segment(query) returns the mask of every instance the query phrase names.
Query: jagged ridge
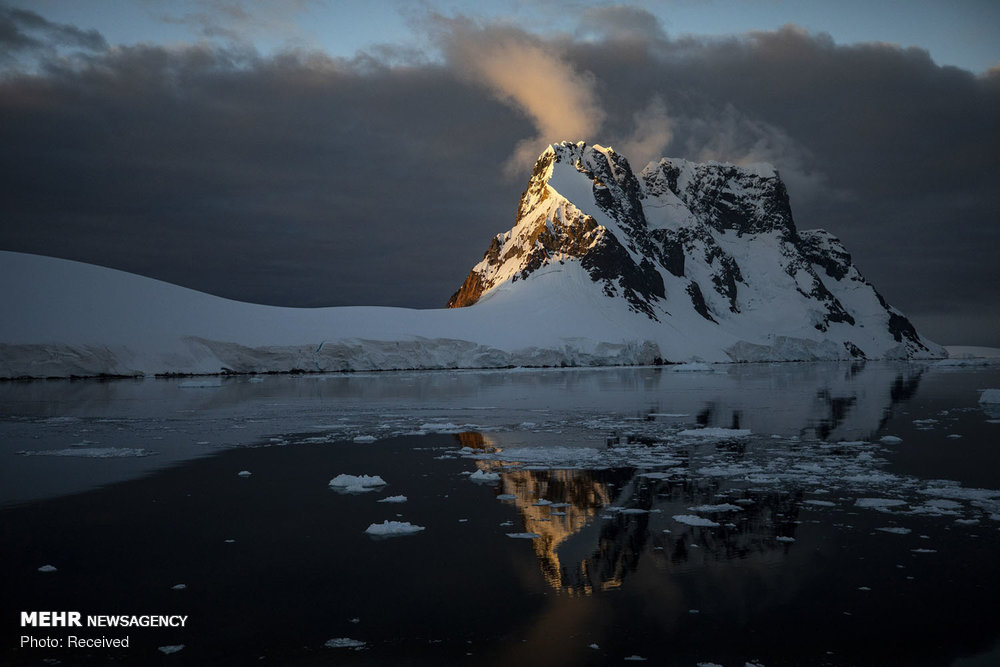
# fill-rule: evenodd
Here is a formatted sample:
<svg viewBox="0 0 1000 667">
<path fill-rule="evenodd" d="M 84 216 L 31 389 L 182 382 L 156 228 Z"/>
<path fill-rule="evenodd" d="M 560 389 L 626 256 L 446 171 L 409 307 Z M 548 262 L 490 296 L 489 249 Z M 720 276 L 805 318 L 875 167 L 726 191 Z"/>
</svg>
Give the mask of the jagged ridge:
<svg viewBox="0 0 1000 667">
<path fill-rule="evenodd" d="M 823 230 L 797 231 L 787 191 L 776 170 L 768 165 L 739 166 L 712 162 L 703 164 L 665 158 L 649 163 L 637 177 L 624 156 L 599 145 L 565 142 L 548 147 L 540 156 L 519 203 L 514 228 L 493 238 L 484 256 L 447 303 L 449 308 L 477 304 L 501 286 L 529 280 L 543 267 L 577 262 L 605 297 L 624 300 L 630 310 L 655 322 L 671 322 L 684 334 L 696 335 L 705 323 L 736 333 L 748 331 L 747 344 L 754 335 L 835 342 L 846 357 L 937 356 L 940 348 L 921 338 L 907 318 L 890 306 L 852 264 L 850 255 L 837 238 Z M 688 313 L 696 314 L 703 324 L 691 327 Z"/>
</svg>

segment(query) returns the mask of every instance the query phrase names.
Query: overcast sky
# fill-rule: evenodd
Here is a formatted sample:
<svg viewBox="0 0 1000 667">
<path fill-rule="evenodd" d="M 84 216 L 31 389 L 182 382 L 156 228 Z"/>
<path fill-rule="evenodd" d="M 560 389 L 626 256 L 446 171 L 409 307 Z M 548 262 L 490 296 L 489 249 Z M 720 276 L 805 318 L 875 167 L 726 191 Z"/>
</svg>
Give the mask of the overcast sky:
<svg viewBox="0 0 1000 667">
<path fill-rule="evenodd" d="M 441 308 L 497 233 L 509 230 L 534 157 L 552 141 L 580 140 L 614 146 L 638 169 L 657 156 L 774 163 L 787 183 L 798 228 L 825 228 L 843 240 L 863 274 L 924 333 L 941 344 L 1000 344 L 1000 2 L 798 2 L 678 0 L 614 6 L 589 2 L 322 2 L 138 1 L 0 0 L 0 249 L 31 252 L 104 264 L 240 300 L 295 306 L 376 305 Z"/>
</svg>

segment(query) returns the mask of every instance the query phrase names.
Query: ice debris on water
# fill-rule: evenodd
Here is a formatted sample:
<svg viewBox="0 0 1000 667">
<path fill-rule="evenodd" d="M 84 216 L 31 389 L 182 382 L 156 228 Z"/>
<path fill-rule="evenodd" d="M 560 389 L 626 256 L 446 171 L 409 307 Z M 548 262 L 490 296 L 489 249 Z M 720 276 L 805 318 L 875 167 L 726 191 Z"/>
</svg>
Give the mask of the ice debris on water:
<svg viewBox="0 0 1000 667">
<path fill-rule="evenodd" d="M 173 590 L 184 590 L 187 588 L 186 584 L 181 583 L 175 585 L 170 588 Z"/>
<path fill-rule="evenodd" d="M 624 658 L 625 661 L 645 661 L 648 659 L 647 658 L 637 655 L 632 655 Z"/>
<path fill-rule="evenodd" d="M 345 648 L 359 650 L 366 647 L 366 643 L 362 641 L 349 638 L 334 638 L 325 642 L 324 646 L 328 648 Z"/>
<path fill-rule="evenodd" d="M 528 532 L 523 532 L 519 533 L 506 533 L 507 537 L 511 538 L 520 539 L 533 539 L 542 537 L 540 534 Z"/>
<path fill-rule="evenodd" d="M 994 388 L 983 389 L 979 401 L 980 403 L 989 404 L 1000 404 L 1000 389 Z"/>
<path fill-rule="evenodd" d="M 358 476 L 345 474 L 341 474 L 330 480 L 329 487 L 348 492 L 362 492 L 371 491 L 378 487 L 388 484 L 379 476 L 362 475 Z"/>
<path fill-rule="evenodd" d="M 238 471 L 237 476 L 242 477 L 248 477 L 252 475 L 251 471 L 243 470 L 239 472 Z"/>
<path fill-rule="evenodd" d="M 158 647 L 159 651 L 166 655 L 177 653 L 185 648 L 185 644 L 180 644 L 176 645 L 167 645 Z"/>
<path fill-rule="evenodd" d="M 903 527 L 880 527 L 875 529 L 882 532 L 894 534 L 905 535 L 911 533 L 912 531 L 911 529 Z"/>
<path fill-rule="evenodd" d="M 394 496 L 389 496 L 378 500 L 377 502 L 382 503 L 403 503 L 407 501 L 407 497 L 404 495 L 396 495 Z"/>
<path fill-rule="evenodd" d="M 711 505 L 704 505 L 688 508 L 690 511 L 707 513 L 718 512 L 743 511 L 743 508 L 737 505 L 726 503 Z"/>
<path fill-rule="evenodd" d="M 796 541 L 796 539 L 792 537 L 784 536 L 778 536 L 774 539 L 779 542 L 788 543 L 792 543 Z"/>
<path fill-rule="evenodd" d="M 500 476 L 498 473 L 488 472 L 482 470 L 478 470 L 468 476 L 470 481 L 479 482 L 495 482 L 500 480 Z"/>
<path fill-rule="evenodd" d="M 858 498 L 854 504 L 858 507 L 867 508 L 888 512 L 890 507 L 896 507 L 906 505 L 906 501 L 897 499 L 877 498 Z"/>
<path fill-rule="evenodd" d="M 694 515 L 675 515 L 671 518 L 680 523 L 697 527 L 720 527 L 719 523 Z"/>
<path fill-rule="evenodd" d="M 425 527 L 415 525 L 408 522 L 392 521 L 387 520 L 380 524 L 376 523 L 372 523 L 364 532 L 370 535 L 381 537 L 408 535 L 416 533 L 425 530 Z"/>
<path fill-rule="evenodd" d="M 898 444 L 902 442 L 902 438 L 895 436 L 891 435 L 881 436 L 880 441 L 884 444 Z"/>
<path fill-rule="evenodd" d="M 57 571 L 57 568 L 49 564 L 47 564 L 38 568 L 38 572 L 48 573 Z"/>
</svg>

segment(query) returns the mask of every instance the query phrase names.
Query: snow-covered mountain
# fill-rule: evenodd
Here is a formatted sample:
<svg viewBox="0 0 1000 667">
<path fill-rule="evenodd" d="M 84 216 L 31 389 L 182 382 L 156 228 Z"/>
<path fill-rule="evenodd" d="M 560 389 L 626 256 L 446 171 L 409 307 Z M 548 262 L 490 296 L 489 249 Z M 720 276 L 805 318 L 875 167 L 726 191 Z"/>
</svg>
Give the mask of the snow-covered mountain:
<svg viewBox="0 0 1000 667">
<path fill-rule="evenodd" d="M 907 358 L 945 355 L 940 347 L 922 338 L 903 314 L 891 307 L 851 263 L 851 256 L 837 238 L 823 230 L 797 231 L 784 184 L 770 164 L 745 167 L 716 163 L 697 164 L 674 158 L 649 163 L 637 177 L 623 156 L 604 146 L 566 142 L 550 146 L 538 159 L 511 230 L 494 238 L 485 254 L 447 304 L 456 308 L 486 303 L 506 292 L 517 293 L 523 283 L 562 280 L 551 274 L 585 273 L 592 285 L 581 289 L 625 303 L 633 318 L 661 324 L 656 340 L 664 359 L 719 358 L 710 349 L 722 350 L 730 360 L 809 358 Z"/>
<path fill-rule="evenodd" d="M 944 349 L 926 340 L 863 279 L 838 239 L 822 231 L 796 231 L 783 185 L 773 169 L 662 160 L 635 176 L 625 158 L 601 146 L 565 143 L 552 146 L 540 156 L 510 231 L 497 237 L 448 305 L 461 307 L 433 310 L 369 307 L 295 309 L 240 303 L 115 270 L 59 259 L 0 251 L 0 378 L 195 373 L 319 371 L 709 362 L 944 357 Z"/>
</svg>

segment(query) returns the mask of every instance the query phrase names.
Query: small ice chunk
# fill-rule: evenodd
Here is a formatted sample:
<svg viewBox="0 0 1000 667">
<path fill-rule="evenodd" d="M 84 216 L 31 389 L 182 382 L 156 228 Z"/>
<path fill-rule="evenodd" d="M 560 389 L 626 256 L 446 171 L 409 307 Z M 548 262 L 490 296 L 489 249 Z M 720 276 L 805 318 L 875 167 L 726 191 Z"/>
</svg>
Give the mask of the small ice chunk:
<svg viewBox="0 0 1000 667">
<path fill-rule="evenodd" d="M 549 500 L 544 499 L 540 499 L 531 505 L 536 506 L 548 506 L 553 504 L 553 502 Z"/>
<path fill-rule="evenodd" d="M 166 655 L 174 654 L 184 649 L 185 645 L 183 644 L 179 644 L 177 645 L 167 645 L 158 647 L 159 651 Z"/>
<path fill-rule="evenodd" d="M 469 476 L 469 480 L 475 482 L 495 482 L 500 480 L 500 474 L 491 472 L 486 472 L 482 470 L 477 470 Z"/>
<path fill-rule="evenodd" d="M 57 568 L 49 564 L 47 564 L 38 568 L 38 572 L 48 573 L 57 571 Z"/>
<path fill-rule="evenodd" d="M 647 658 L 637 655 L 632 655 L 624 658 L 624 661 L 645 661 L 648 659 Z"/>
<path fill-rule="evenodd" d="M 638 508 L 628 508 L 620 510 L 622 514 L 645 514 L 649 513 L 649 510 Z"/>
<path fill-rule="evenodd" d="M 881 436 L 880 441 L 884 444 L 897 444 L 902 442 L 902 439 L 900 437 L 891 435 Z"/>
<path fill-rule="evenodd" d="M 353 438 L 353 442 L 358 443 L 371 443 L 377 441 L 377 437 L 370 435 L 360 435 Z"/>
<path fill-rule="evenodd" d="M 887 508 L 900 506 L 908 504 L 905 501 L 897 499 L 875 498 L 860 498 L 856 500 L 855 505 L 859 507 L 874 509 L 881 511 L 887 511 Z"/>
<path fill-rule="evenodd" d="M 187 588 L 186 584 L 181 583 L 175 585 L 170 588 L 173 590 L 184 590 Z"/>
<path fill-rule="evenodd" d="M 835 507 L 836 503 L 830 501 L 818 500 L 806 500 L 802 503 L 816 506 L 827 507 Z"/>
<path fill-rule="evenodd" d="M 677 522 L 696 527 L 720 527 L 719 523 L 694 515 L 674 515 L 672 518 Z"/>
<path fill-rule="evenodd" d="M 542 537 L 540 534 L 528 532 L 523 532 L 519 533 L 506 533 L 507 537 L 511 538 L 520 539 L 533 539 Z"/>
<path fill-rule="evenodd" d="M 415 525 L 408 522 L 391 521 L 387 520 L 381 524 L 373 523 L 364 531 L 371 536 L 383 537 L 409 535 L 425 530 L 425 527 Z"/>
<path fill-rule="evenodd" d="M 358 490 L 370 490 L 378 486 L 386 485 L 387 483 L 380 476 L 376 475 L 372 476 L 366 475 L 357 476 L 345 474 L 341 474 L 330 480 L 329 486 L 335 488 L 342 488 L 349 491 Z"/>
<path fill-rule="evenodd" d="M 252 475 L 251 471 L 243 470 L 239 472 L 236 474 L 240 477 L 248 477 Z"/>
<path fill-rule="evenodd" d="M 984 389 L 979 400 L 980 403 L 989 404 L 1000 404 L 1000 389 L 994 388 Z"/>
<path fill-rule="evenodd" d="M 688 508 L 690 511 L 706 513 L 718 512 L 743 511 L 743 508 L 737 505 L 726 503 L 711 505 L 704 505 Z"/>
<path fill-rule="evenodd" d="M 324 646 L 328 648 L 346 648 L 358 650 L 365 648 L 366 644 L 365 642 L 349 638 L 334 638 L 325 642 Z"/>
<path fill-rule="evenodd" d="M 859 592 L 860 591 L 871 591 L 872 589 L 870 587 L 866 586 L 862 586 L 858 587 Z"/>
<path fill-rule="evenodd" d="M 513 494 L 500 494 L 496 496 L 496 499 L 501 500 L 516 500 L 517 496 Z"/>
<path fill-rule="evenodd" d="M 595 650 L 599 650 L 600 648 L 599 644 L 593 643 L 587 647 Z"/>
<path fill-rule="evenodd" d="M 911 549 L 911 552 L 916 553 L 937 553 L 937 550 L 931 549 L 919 548 L 915 548 L 917 549 Z"/>
<path fill-rule="evenodd" d="M 791 543 L 796 541 L 796 539 L 792 537 L 784 536 L 777 536 L 775 539 L 780 542 L 787 543 Z"/>
<path fill-rule="evenodd" d="M 407 501 L 407 497 L 404 495 L 394 495 L 396 496 L 391 496 L 380 499 L 376 502 L 383 503 L 403 503 Z"/>
<path fill-rule="evenodd" d="M 912 531 L 911 529 L 903 527 L 881 527 L 876 529 L 877 530 L 883 532 L 894 534 L 905 535 L 911 533 Z"/>
</svg>

